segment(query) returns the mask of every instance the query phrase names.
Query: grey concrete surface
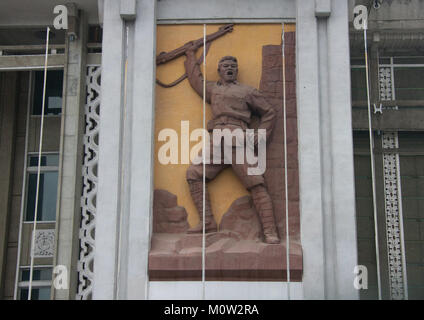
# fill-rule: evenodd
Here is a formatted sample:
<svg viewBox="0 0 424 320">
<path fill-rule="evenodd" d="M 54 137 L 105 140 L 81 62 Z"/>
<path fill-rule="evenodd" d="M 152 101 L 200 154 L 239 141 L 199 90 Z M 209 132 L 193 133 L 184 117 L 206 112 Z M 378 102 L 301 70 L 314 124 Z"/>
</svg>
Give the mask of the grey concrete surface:
<svg viewBox="0 0 424 320">
<path fill-rule="evenodd" d="M 146 299 L 148 284 L 147 266 L 150 237 L 153 185 L 154 107 L 155 51 L 156 31 L 155 16 L 156 0 L 138 0 L 137 5 L 137 13 L 135 21 L 126 23 L 119 17 L 119 5 L 112 1 L 105 1 L 104 24 L 103 66 L 109 66 L 108 60 L 113 66 L 102 69 L 102 100 L 100 128 L 98 211 L 96 233 L 94 299 Z M 128 72 L 125 74 L 124 61 L 128 63 Z"/>
<path fill-rule="evenodd" d="M 375 130 L 385 130 L 392 131 L 390 130 L 409 131 L 424 131 L 424 110 L 420 109 L 402 109 L 398 110 L 384 110 L 382 114 L 372 114 L 372 125 Z M 352 111 L 352 120 L 353 128 L 358 130 L 368 130 L 368 113 L 366 109 L 360 109 L 354 108 Z"/>
<path fill-rule="evenodd" d="M 54 265 L 63 265 L 68 269 L 69 288 L 57 290 L 52 285 L 52 298 L 56 300 L 71 300 L 75 299 L 78 281 L 77 264 L 79 253 L 79 233 L 81 210 L 82 181 L 81 177 L 83 157 L 83 136 L 85 124 L 84 113 L 86 89 L 86 43 L 87 25 L 85 12 L 80 12 L 80 37 L 73 41 L 67 40 L 67 57 L 64 70 L 64 91 L 61 125 L 59 129 L 60 144 L 59 148 L 60 154 L 57 209 L 56 224 L 56 250 L 54 260 Z"/>
<path fill-rule="evenodd" d="M 123 80 L 124 60 L 125 56 L 124 47 L 124 24 L 119 13 L 119 1 L 107 0 L 104 3 L 102 61 L 102 73 L 100 125 L 99 138 L 98 188 L 97 203 L 96 230 L 93 299 L 116 299 L 116 290 L 119 232 L 120 191 L 121 171 L 121 135 Z"/>
<path fill-rule="evenodd" d="M 297 14 L 297 78 L 299 141 L 301 238 L 304 255 L 304 275 L 303 282 L 305 299 L 358 299 L 358 293 L 353 286 L 353 269 L 357 262 L 354 185 L 353 172 L 353 155 L 351 119 L 348 22 L 348 1 L 331 1 L 331 15 L 327 18 L 315 18 L 315 1 L 298 1 Z"/>
<path fill-rule="evenodd" d="M 209 21 L 218 22 L 224 20 L 227 22 L 233 20 L 251 20 L 252 22 L 263 19 L 269 21 L 273 19 L 279 20 L 288 19 L 294 19 L 296 15 L 296 0 L 287 0 L 283 1 L 277 0 L 260 1 L 252 0 L 236 0 L 232 1 L 222 0 L 214 0 L 213 2 L 206 0 L 200 0 L 196 1 L 186 0 L 175 1 L 171 0 L 162 0 L 157 2 L 157 18 L 159 23 L 169 21 L 180 22 L 188 21 L 202 23 Z"/>
</svg>

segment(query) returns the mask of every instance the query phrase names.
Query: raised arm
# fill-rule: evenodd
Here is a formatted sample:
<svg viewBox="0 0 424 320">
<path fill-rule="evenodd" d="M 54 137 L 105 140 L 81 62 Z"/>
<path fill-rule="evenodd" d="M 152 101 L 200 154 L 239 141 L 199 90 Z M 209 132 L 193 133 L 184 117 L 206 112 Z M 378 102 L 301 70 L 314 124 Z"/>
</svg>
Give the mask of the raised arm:
<svg viewBox="0 0 424 320">
<path fill-rule="evenodd" d="M 185 63 L 184 63 L 189 82 L 192 87 L 196 92 L 199 96 L 203 98 L 203 80 L 204 82 L 203 76 L 201 72 L 199 64 L 195 55 L 195 50 L 187 50 L 186 53 L 186 59 Z M 206 86 L 206 101 L 210 104 L 211 93 L 211 89 L 212 83 L 207 81 Z"/>
</svg>

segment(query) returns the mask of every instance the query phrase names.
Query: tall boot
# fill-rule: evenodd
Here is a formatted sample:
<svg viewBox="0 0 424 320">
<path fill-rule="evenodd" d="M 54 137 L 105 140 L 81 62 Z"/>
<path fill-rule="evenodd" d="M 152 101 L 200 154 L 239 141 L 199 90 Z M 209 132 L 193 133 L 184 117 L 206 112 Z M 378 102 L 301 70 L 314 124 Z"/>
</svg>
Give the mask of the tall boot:
<svg viewBox="0 0 424 320">
<path fill-rule="evenodd" d="M 265 239 L 265 242 L 269 244 L 276 244 L 281 243 L 276 229 L 276 224 L 273 211 L 272 200 L 268 193 L 266 189 L 263 185 L 259 185 L 252 188 L 251 191 L 252 198 L 256 209 L 259 214 L 260 219 L 262 226 Z"/>
<path fill-rule="evenodd" d="M 195 226 L 187 231 L 187 233 L 202 233 L 203 229 L 203 185 L 202 181 L 188 181 L 191 195 L 195 205 L 200 218 L 200 222 Z M 210 203 L 209 194 L 207 190 L 207 186 L 205 186 L 205 233 L 213 232 L 217 232 L 217 225 L 214 219 L 212 212 Z"/>
</svg>

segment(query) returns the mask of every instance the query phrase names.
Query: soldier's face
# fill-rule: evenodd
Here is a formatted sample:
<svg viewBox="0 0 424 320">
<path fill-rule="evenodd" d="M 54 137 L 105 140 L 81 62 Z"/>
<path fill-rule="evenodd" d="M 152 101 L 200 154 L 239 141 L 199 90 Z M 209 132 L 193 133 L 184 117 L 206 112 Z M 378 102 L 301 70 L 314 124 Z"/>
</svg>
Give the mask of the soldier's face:
<svg viewBox="0 0 424 320">
<path fill-rule="evenodd" d="M 237 80 L 238 68 L 238 64 L 232 60 L 225 60 L 221 62 L 220 62 L 218 66 L 218 72 L 221 79 L 225 82 L 231 82 Z"/>
</svg>

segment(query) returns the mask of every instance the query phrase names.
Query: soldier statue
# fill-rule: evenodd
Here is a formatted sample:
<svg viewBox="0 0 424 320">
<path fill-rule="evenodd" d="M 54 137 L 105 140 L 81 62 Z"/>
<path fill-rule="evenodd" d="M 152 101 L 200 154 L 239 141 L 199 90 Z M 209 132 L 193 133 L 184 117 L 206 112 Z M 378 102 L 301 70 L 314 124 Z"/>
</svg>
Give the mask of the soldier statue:
<svg viewBox="0 0 424 320">
<path fill-rule="evenodd" d="M 237 82 L 238 68 L 237 58 L 230 56 L 225 56 L 218 61 L 218 72 L 220 79 L 216 82 L 206 81 L 206 102 L 210 104 L 212 111 L 213 119 L 209 121 L 207 129 L 210 132 L 216 129 L 242 130 L 246 132 L 252 120 L 252 112 L 260 116 L 260 121 L 258 129 L 265 129 L 267 141 L 270 136 L 276 119 L 276 112 L 257 89 Z M 187 233 L 203 233 L 203 172 L 205 172 L 205 180 L 209 181 L 214 179 L 222 170 L 230 166 L 246 188 L 251 194 L 255 208 L 258 212 L 264 235 L 264 241 L 269 244 L 276 244 L 280 243 L 277 231 L 273 210 L 272 200 L 266 188 L 263 175 L 249 175 L 247 171 L 249 166 L 246 160 L 243 164 L 235 163 L 233 154 L 233 160 L 231 164 L 210 162 L 191 164 L 186 173 L 186 177 L 195 206 L 200 216 L 199 224 L 189 229 Z M 200 63 L 195 56 L 197 47 L 193 46 L 185 52 L 186 58 L 185 67 L 189 82 L 193 89 L 203 98 L 203 78 L 200 68 Z M 217 226 L 212 213 L 208 191 L 205 184 L 205 233 L 216 232 Z M 258 136 L 255 132 L 253 143 L 256 149 L 258 143 Z M 202 170 L 205 165 L 205 171 Z"/>
</svg>

